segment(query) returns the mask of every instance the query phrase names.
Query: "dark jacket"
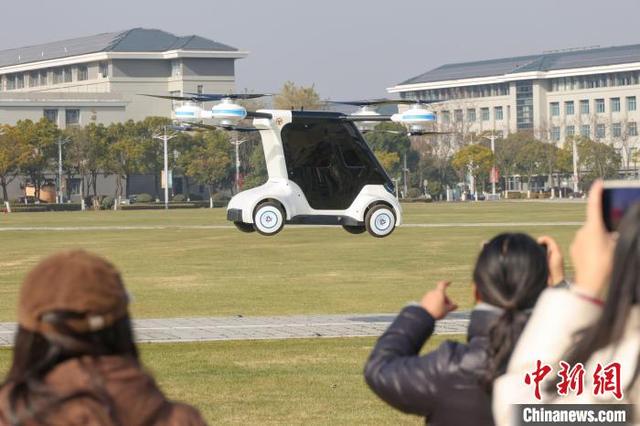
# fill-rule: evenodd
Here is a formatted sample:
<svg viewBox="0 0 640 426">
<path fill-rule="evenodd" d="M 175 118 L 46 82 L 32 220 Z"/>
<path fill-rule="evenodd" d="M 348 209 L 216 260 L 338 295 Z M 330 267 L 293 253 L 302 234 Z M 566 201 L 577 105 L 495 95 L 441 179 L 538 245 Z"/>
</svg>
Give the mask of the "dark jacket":
<svg viewBox="0 0 640 426">
<path fill-rule="evenodd" d="M 435 319 L 420 306 L 409 306 L 404 308 L 378 341 L 365 367 L 365 378 L 371 389 L 382 399 L 394 407 L 406 413 L 424 416 L 430 425 L 493 425 L 490 395 L 480 383 L 480 379 L 486 371 L 489 327 L 501 313 L 491 310 L 472 310 L 467 344 L 446 340 L 435 350 L 423 356 L 419 355 L 421 348 L 434 331 Z"/>
<path fill-rule="evenodd" d="M 56 404 L 42 415 L 48 426 L 170 426 L 204 426 L 205 422 L 196 409 L 187 405 L 169 401 L 158 387 L 152 377 L 145 373 L 136 362 L 128 358 L 116 356 L 106 356 L 97 358 L 85 357 L 71 359 L 56 366 L 45 378 L 46 390 L 52 393 L 52 397 L 59 398 L 72 397 L 67 400 Z M 12 385 L 8 383 L 0 389 L 0 426 L 7 426 L 13 423 L 9 410 L 9 395 Z M 24 425 L 33 426 L 43 424 L 20 412 L 25 418 Z M 33 398 L 34 407 L 41 407 L 46 402 Z M 107 408 L 112 406 L 112 411 Z"/>
</svg>

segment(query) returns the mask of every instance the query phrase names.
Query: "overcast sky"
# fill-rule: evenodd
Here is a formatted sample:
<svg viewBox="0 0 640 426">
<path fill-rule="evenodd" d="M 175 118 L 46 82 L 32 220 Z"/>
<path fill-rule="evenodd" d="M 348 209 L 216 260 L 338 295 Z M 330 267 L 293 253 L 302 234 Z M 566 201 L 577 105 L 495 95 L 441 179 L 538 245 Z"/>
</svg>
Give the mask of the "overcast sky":
<svg viewBox="0 0 640 426">
<path fill-rule="evenodd" d="M 385 96 L 385 88 L 443 64 L 527 54 L 557 49 L 599 45 L 604 46 L 640 43 L 638 28 L 640 0 L 612 0 L 607 2 L 590 0 L 464 0 L 433 1 L 425 0 L 319 0 L 224 1 L 107 0 L 102 2 L 82 0 L 37 0 L 18 7 L 4 8 L 0 37 L 0 49 L 17 47 L 62 39 L 139 27 L 162 29 L 180 35 L 197 34 L 250 52 L 248 57 L 237 62 L 237 88 L 255 91 L 277 91 L 287 79 L 303 85 L 314 84 L 322 97 L 336 100 Z"/>
</svg>

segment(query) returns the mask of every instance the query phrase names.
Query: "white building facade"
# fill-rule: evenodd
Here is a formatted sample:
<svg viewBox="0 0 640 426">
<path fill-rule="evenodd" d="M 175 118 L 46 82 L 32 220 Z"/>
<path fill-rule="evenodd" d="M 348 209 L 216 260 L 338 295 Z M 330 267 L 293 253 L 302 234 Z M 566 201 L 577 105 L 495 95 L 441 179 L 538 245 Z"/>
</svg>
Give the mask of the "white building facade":
<svg viewBox="0 0 640 426">
<path fill-rule="evenodd" d="M 130 120 L 141 120 L 148 116 L 170 116 L 173 104 L 139 95 L 148 94 L 223 93 L 235 90 L 235 60 L 246 57 L 248 53 L 227 45 L 197 36 L 176 36 L 161 30 L 137 28 L 121 32 L 109 33 L 21 48 L 0 51 L 0 123 L 12 124 L 21 119 L 38 120 L 45 116 L 62 128 L 71 125 L 85 125 L 93 122 L 106 124 Z"/>
<path fill-rule="evenodd" d="M 579 134 L 595 140 L 613 144 L 622 156 L 623 173 L 636 173 L 640 142 L 638 135 L 640 88 L 640 45 L 560 51 L 528 56 L 445 65 L 386 89 L 391 93 L 398 93 L 401 98 L 440 101 L 433 106 L 437 113 L 438 127 L 444 130 L 454 126 L 463 132 L 494 132 L 502 136 L 514 132 L 533 132 L 536 137 L 562 145 L 567 136 Z"/>
</svg>

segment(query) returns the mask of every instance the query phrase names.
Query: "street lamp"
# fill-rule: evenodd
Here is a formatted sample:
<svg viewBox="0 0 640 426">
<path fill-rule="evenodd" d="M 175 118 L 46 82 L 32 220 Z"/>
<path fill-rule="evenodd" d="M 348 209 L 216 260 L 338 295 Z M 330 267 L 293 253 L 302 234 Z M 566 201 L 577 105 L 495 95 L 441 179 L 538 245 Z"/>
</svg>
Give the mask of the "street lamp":
<svg viewBox="0 0 640 426">
<path fill-rule="evenodd" d="M 492 195 L 496 196 L 496 181 L 495 158 L 495 140 L 499 138 L 495 135 L 494 131 L 493 130 L 490 136 L 482 136 L 486 139 L 490 140 L 491 142 L 491 149 L 493 156 L 493 164 L 491 172 L 492 191 Z"/>
<path fill-rule="evenodd" d="M 240 145 L 249 139 L 238 140 L 237 135 L 236 136 L 236 140 L 230 142 L 235 148 L 235 193 L 240 192 L 240 166 L 239 149 Z"/>
<path fill-rule="evenodd" d="M 69 137 L 65 139 L 59 138 L 57 142 L 58 148 L 58 164 L 57 199 L 57 203 L 64 203 L 63 197 L 62 186 L 62 146 L 70 141 Z M 84 198 L 81 201 L 81 209 L 84 210 Z"/>
<path fill-rule="evenodd" d="M 168 150 L 167 146 L 169 141 L 178 135 L 178 133 L 167 134 L 167 128 L 166 124 L 163 128 L 163 133 L 160 133 L 153 135 L 153 138 L 163 141 L 164 168 L 164 200 L 165 210 L 168 210 L 169 206 L 168 204 L 169 200 L 169 193 L 168 191 L 169 187 L 168 164 Z"/>
<path fill-rule="evenodd" d="M 576 141 L 575 137 L 572 137 L 572 141 L 573 173 L 573 192 L 576 193 L 578 192 L 578 154 Z"/>
</svg>

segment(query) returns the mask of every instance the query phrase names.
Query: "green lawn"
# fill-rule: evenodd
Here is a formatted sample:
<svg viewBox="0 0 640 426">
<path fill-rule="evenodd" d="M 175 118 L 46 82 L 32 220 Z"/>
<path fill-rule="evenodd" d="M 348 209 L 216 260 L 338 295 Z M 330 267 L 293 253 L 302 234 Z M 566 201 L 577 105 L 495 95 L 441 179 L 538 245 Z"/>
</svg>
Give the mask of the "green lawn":
<svg viewBox="0 0 640 426">
<path fill-rule="evenodd" d="M 82 247 L 105 255 L 119 266 L 134 299 L 132 309 L 136 317 L 297 314 L 306 313 L 359 313 L 394 312 L 407 302 L 418 299 L 435 282 L 442 279 L 453 279 L 451 294 L 463 308 L 471 307 L 472 299 L 469 284 L 472 266 L 481 242 L 500 232 L 518 229 L 514 227 L 399 228 L 389 239 L 375 239 L 365 234 L 356 236 L 348 234 L 339 228 L 298 228 L 291 226 L 275 237 L 262 237 L 256 234 L 244 234 L 232 229 L 94 230 L 86 231 L 12 231 L 0 233 L 3 255 L 0 261 L 0 321 L 13 320 L 19 284 L 25 273 L 43 256 L 63 248 Z M 583 217 L 584 203 L 534 202 L 405 204 L 406 223 L 481 223 L 581 221 Z M 28 213 L 0 215 L 0 227 L 11 226 L 191 225 L 226 224 L 224 208 L 168 211 Z M 547 233 L 556 236 L 566 250 L 576 227 L 553 227 L 526 227 L 519 229 L 536 235 Z"/>
<path fill-rule="evenodd" d="M 196 343 L 141 345 L 143 359 L 148 369 L 154 373 L 161 386 L 170 397 L 191 403 L 198 407 L 211 424 L 398 424 L 417 425 L 423 422 L 418 417 L 401 414 L 384 404 L 366 386 L 362 374 L 364 364 L 374 342 L 372 338 L 351 338 L 347 339 L 319 339 Z M 4 376 L 10 357 L 9 349 L 0 349 L 0 377 Z M 436 335 L 426 346 L 425 350 L 431 350 L 444 339 Z"/>
</svg>

